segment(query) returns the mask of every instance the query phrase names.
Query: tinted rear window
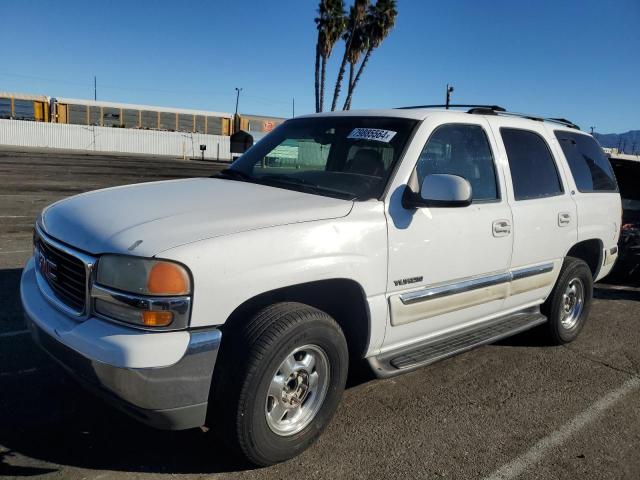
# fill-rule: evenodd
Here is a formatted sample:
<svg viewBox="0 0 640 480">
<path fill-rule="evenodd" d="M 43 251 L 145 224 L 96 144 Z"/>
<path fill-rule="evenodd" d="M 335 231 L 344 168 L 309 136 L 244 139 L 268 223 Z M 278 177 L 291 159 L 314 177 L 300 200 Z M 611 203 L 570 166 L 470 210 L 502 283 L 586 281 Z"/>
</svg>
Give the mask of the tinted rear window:
<svg viewBox="0 0 640 480">
<path fill-rule="evenodd" d="M 580 192 L 610 192 L 617 191 L 616 179 L 610 164 L 597 142 L 591 136 L 565 131 L 554 131 L 567 160 L 577 187 Z"/>
<path fill-rule="evenodd" d="M 500 132 L 505 146 L 513 184 L 515 200 L 522 200 L 560 195 L 563 190 L 558 174 L 555 162 L 546 142 L 539 134 L 530 131 L 508 128 L 502 128 Z"/>
</svg>

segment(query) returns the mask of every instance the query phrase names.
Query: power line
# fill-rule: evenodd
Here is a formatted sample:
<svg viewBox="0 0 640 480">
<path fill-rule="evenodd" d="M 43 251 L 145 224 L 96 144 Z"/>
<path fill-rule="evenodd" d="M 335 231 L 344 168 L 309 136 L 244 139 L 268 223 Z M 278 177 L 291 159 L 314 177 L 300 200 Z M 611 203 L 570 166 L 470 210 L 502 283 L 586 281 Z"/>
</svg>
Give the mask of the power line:
<svg viewBox="0 0 640 480">
<path fill-rule="evenodd" d="M 228 97 L 228 91 L 207 90 L 209 91 L 181 89 L 179 90 L 117 85 L 107 84 L 101 84 L 101 89 L 125 91 L 134 91 L 175 94 L 191 94 L 207 96 L 215 95 L 222 97 Z M 9 72 L 0 72 L 0 76 L 22 78 L 76 86 L 89 87 L 90 82 L 78 82 L 55 78 L 27 75 Z M 287 100 L 244 94 L 245 98 L 250 98 L 264 102 L 274 104 L 290 105 L 290 101 Z M 94 79 L 94 98 L 96 94 L 95 76 Z"/>
</svg>

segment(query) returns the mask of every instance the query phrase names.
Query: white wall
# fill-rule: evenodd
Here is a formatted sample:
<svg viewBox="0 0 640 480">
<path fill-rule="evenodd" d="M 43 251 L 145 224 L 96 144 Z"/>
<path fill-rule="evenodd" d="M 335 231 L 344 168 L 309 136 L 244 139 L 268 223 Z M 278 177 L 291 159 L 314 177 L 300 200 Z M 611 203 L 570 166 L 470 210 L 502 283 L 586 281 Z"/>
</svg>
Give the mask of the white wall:
<svg viewBox="0 0 640 480">
<path fill-rule="evenodd" d="M 61 149 L 88 152 L 123 153 L 159 155 L 176 157 L 201 158 L 201 153 L 198 147 L 202 144 L 206 145 L 205 159 L 216 160 L 231 160 L 229 137 L 225 136 L 199 134 L 195 133 L 173 132 L 61 124 L 14 120 L 0 119 L 0 145 L 7 146 Z"/>
</svg>

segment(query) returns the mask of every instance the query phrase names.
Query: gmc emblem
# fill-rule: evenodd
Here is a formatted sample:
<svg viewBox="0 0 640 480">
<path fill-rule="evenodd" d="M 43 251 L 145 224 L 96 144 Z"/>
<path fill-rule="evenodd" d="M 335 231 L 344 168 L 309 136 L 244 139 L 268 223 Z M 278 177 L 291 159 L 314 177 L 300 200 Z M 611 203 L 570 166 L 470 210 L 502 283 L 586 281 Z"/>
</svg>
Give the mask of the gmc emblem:
<svg viewBox="0 0 640 480">
<path fill-rule="evenodd" d="M 38 250 L 38 266 L 41 273 L 47 280 L 52 281 L 57 281 L 57 265 L 52 261 L 46 258 L 40 250 Z"/>
</svg>

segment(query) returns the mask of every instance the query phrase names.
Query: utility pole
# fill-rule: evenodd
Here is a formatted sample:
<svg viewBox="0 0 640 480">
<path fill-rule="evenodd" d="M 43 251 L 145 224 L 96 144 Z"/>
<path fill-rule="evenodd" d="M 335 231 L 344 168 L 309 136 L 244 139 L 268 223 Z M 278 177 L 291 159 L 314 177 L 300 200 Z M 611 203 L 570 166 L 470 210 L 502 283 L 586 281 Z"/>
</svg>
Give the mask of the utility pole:
<svg viewBox="0 0 640 480">
<path fill-rule="evenodd" d="M 446 103 L 445 105 L 446 109 L 449 109 L 451 93 L 452 94 L 454 90 L 454 87 L 451 85 L 447 84 L 446 89 Z"/>
<path fill-rule="evenodd" d="M 235 114 L 237 117 L 238 111 L 239 99 L 240 93 L 242 90 L 242 88 L 235 87 L 236 93 L 236 99 Z"/>
<path fill-rule="evenodd" d="M 295 116 L 295 98 L 292 98 L 292 118 L 296 117 Z"/>
<path fill-rule="evenodd" d="M 94 77 L 94 101 L 97 100 L 97 82 L 95 74 Z"/>
</svg>

